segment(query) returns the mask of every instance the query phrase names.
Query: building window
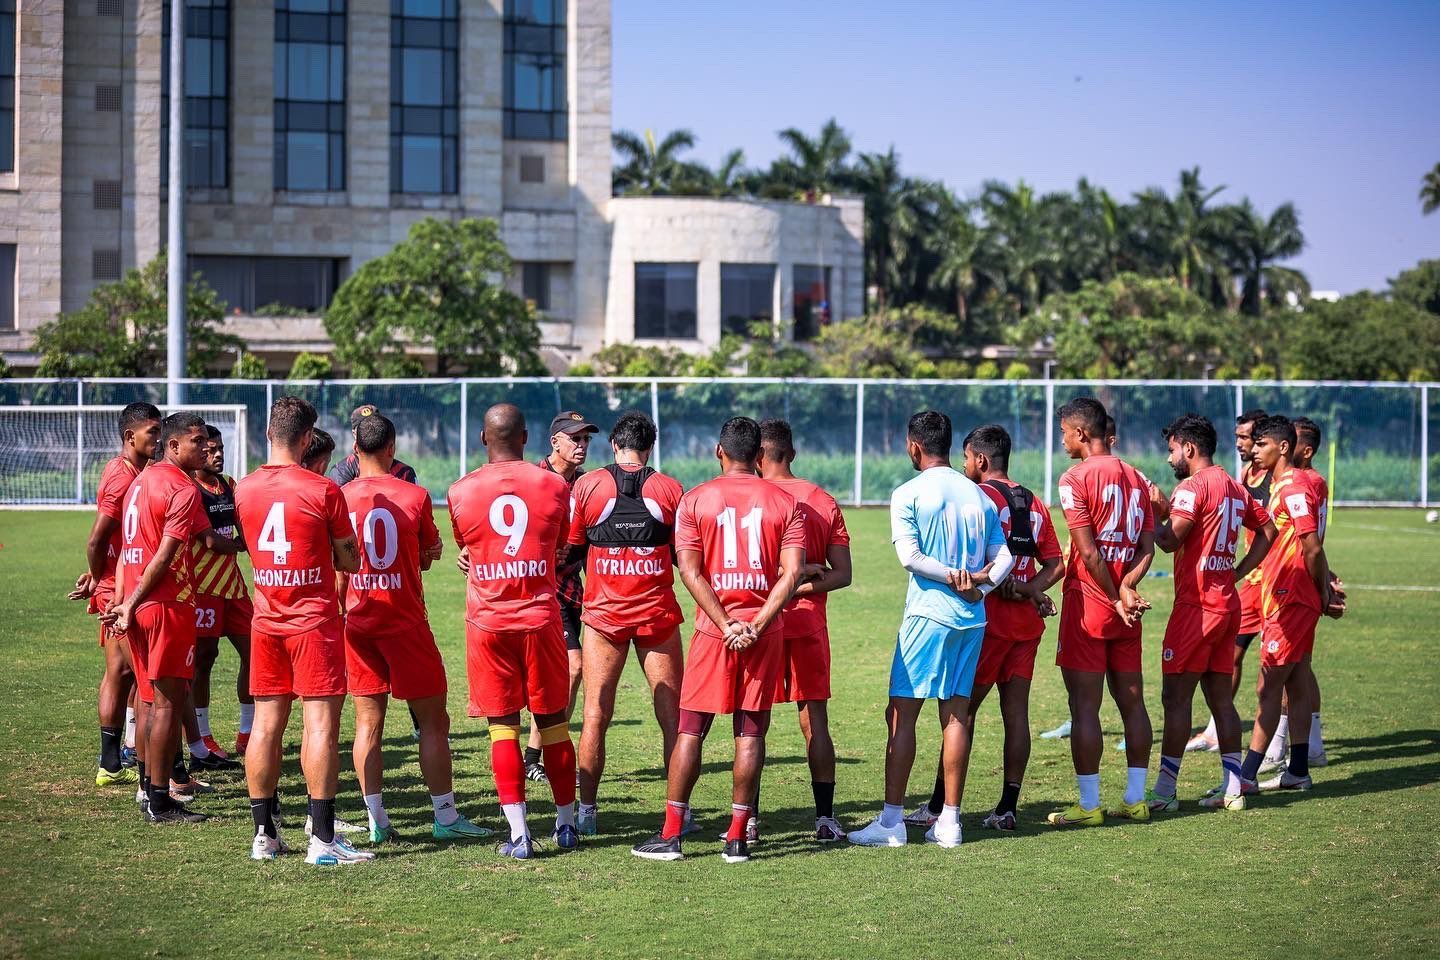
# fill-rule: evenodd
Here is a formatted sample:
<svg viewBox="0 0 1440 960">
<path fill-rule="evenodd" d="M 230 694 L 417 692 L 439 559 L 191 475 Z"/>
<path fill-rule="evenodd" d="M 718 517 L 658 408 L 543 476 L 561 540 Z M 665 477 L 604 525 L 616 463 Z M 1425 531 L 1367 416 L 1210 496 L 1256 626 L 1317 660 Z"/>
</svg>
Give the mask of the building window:
<svg viewBox="0 0 1440 960">
<path fill-rule="evenodd" d="M 329 258 L 206 256 L 191 256 L 188 261 L 191 274 L 199 272 L 232 312 L 253 314 L 257 311 L 283 313 L 289 311 L 307 313 L 323 310 L 328 307 L 337 287 L 342 261 Z"/>
<path fill-rule="evenodd" d="M 275 146 L 274 183 L 276 189 L 307 191 L 345 190 L 346 0 L 276 0 L 275 24 L 274 101 Z"/>
<path fill-rule="evenodd" d="M 566 72 L 566 0 L 506 0 L 504 16 L 504 136 L 511 139 L 565 141 L 568 135 Z"/>
<path fill-rule="evenodd" d="M 15 170 L 16 53 L 17 49 L 16 35 L 17 18 L 15 0 L 0 0 L 0 173 Z"/>
<path fill-rule="evenodd" d="M 225 188 L 228 184 L 229 0 L 186 0 L 185 79 L 185 180 L 189 188 Z M 169 184 L 169 84 L 170 2 L 163 4 L 163 38 L 161 124 L 161 184 Z"/>
<path fill-rule="evenodd" d="M 635 263 L 635 335 L 637 339 L 694 339 L 697 335 L 697 298 L 696 291 L 697 265 L 693 263 Z"/>
<path fill-rule="evenodd" d="M 452 194 L 458 192 L 458 32 L 458 0 L 391 0 L 391 53 L 390 162 L 392 192 Z"/>
<path fill-rule="evenodd" d="M 98 112 L 120 112 L 122 104 L 122 94 L 120 84 L 97 84 L 94 93 L 94 109 Z"/>
<path fill-rule="evenodd" d="M 120 251 L 116 249 L 97 249 L 92 251 L 92 279 L 103 282 L 112 282 L 120 280 L 122 272 Z"/>
<path fill-rule="evenodd" d="M 773 324 L 773 316 L 775 264 L 737 264 L 721 263 L 721 334 L 750 335 L 751 325 L 757 321 Z"/>
<path fill-rule="evenodd" d="M 533 303 L 536 310 L 543 311 L 549 310 L 551 306 L 551 275 L 550 264 L 545 262 L 527 262 L 522 264 L 522 294 L 524 299 Z"/>
<path fill-rule="evenodd" d="M 820 330 L 829 324 L 831 317 L 830 284 L 831 268 L 812 265 L 795 265 L 793 272 L 793 294 L 794 340 L 810 340 L 817 336 Z"/>
<path fill-rule="evenodd" d="M 13 244 L 0 244 L 0 330 L 14 330 L 16 326 L 17 252 L 17 246 Z"/>
</svg>

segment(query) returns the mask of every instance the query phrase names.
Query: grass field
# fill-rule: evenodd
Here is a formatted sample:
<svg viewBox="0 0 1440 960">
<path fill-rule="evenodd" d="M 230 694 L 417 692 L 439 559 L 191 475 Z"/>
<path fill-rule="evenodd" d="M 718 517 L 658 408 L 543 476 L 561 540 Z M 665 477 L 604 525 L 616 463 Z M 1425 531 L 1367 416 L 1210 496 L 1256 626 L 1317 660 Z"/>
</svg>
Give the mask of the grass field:
<svg viewBox="0 0 1440 960">
<path fill-rule="evenodd" d="M 679 865 L 636 861 L 628 847 L 657 827 L 663 794 L 657 736 L 639 669 L 627 666 L 601 796 L 601 833 L 576 852 L 517 863 L 501 860 L 489 845 L 442 847 L 429 841 L 429 812 L 404 709 L 392 709 L 386 744 L 388 806 L 399 830 L 415 839 L 388 849 L 370 866 L 324 872 L 293 857 L 263 865 L 247 859 L 251 822 L 239 778 L 196 805 L 214 819 L 196 827 L 154 828 L 141 823 L 129 789 L 94 789 L 95 689 L 100 670 L 92 623 L 63 595 L 79 569 L 88 514 L 0 512 L 0 915 L 0 949 L 6 956 L 725 957 L 943 956 L 1088 957 L 1437 956 L 1440 949 L 1440 674 L 1435 647 L 1440 607 L 1440 531 L 1413 512 L 1343 510 L 1328 535 L 1331 561 L 1350 586 L 1351 615 L 1321 624 L 1317 658 L 1330 760 L 1310 794 L 1262 798 L 1243 814 L 1201 813 L 1192 801 L 1219 776 L 1215 755 L 1187 759 L 1180 781 L 1184 811 L 1155 821 L 1057 834 L 1041 824 L 1045 812 L 1073 798 L 1072 768 L 1065 743 L 1036 741 L 1021 803 L 1022 832 L 1004 837 L 978 827 L 999 791 L 999 722 L 993 703 L 983 713 L 964 808 L 965 845 L 953 851 L 913 843 L 900 851 L 818 846 L 809 839 L 813 816 L 803 746 L 790 709 L 777 710 L 764 781 L 764 840 L 749 865 L 726 866 L 712 837 L 728 818 L 730 743 L 713 736 L 693 805 L 707 828 Z M 886 676 L 904 590 L 881 511 L 853 511 L 857 584 L 831 600 L 836 690 L 831 713 L 840 757 L 837 809 L 843 821 L 858 827 L 877 811 L 882 781 Z M 499 826 L 483 723 L 463 718 L 462 581 L 446 557 L 427 577 L 432 622 L 450 668 L 458 796 L 473 819 Z M 1037 730 L 1064 719 L 1064 697 L 1053 656 L 1053 620 L 1037 671 L 1031 714 Z M 1171 581 L 1148 580 L 1147 695 L 1158 733 L 1158 637 L 1170 608 Z M 222 743 L 234 732 L 233 655 L 225 646 L 217 669 L 214 726 Z M 361 822 L 365 817 L 347 755 L 341 769 L 340 815 Z M 923 737 L 910 797 L 928 794 L 938 738 Z M 1102 772 L 1105 801 L 1119 798 L 1124 757 L 1107 748 Z M 292 742 L 281 787 L 289 798 L 305 794 Z M 534 801 L 532 824 L 542 834 L 548 802 Z M 1118 737 L 1118 718 L 1106 709 L 1107 741 Z"/>
</svg>

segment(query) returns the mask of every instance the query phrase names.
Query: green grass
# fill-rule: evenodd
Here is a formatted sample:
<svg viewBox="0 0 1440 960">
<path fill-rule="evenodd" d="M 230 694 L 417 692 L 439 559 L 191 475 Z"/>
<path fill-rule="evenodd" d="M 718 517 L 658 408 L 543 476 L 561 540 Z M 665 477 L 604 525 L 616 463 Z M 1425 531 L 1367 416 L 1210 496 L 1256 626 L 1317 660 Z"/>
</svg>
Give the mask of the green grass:
<svg viewBox="0 0 1440 960">
<path fill-rule="evenodd" d="M 1434 646 L 1440 595 L 1376 591 L 1364 585 L 1439 585 L 1440 531 L 1423 523 L 1418 511 L 1340 511 L 1330 534 L 1331 561 L 1351 585 L 1351 616 L 1322 624 L 1317 657 L 1331 761 L 1308 795 L 1263 798 L 1242 815 L 1199 813 L 1192 801 L 1218 777 L 1214 755 L 1187 759 L 1179 785 L 1186 810 L 1157 821 L 1058 834 L 1041 825 L 1044 813 L 1074 796 L 1068 748 L 1036 740 L 1022 801 L 1022 833 L 999 837 L 978 828 L 999 790 L 999 722 L 993 704 L 984 710 L 964 806 L 966 844 L 958 850 L 820 848 L 808 839 L 812 815 L 803 747 L 790 709 L 777 710 L 764 784 L 765 840 L 748 866 L 726 867 L 712 838 L 728 813 L 730 743 L 713 736 L 694 804 L 706 828 L 681 864 L 636 861 L 627 848 L 657 826 L 662 798 L 656 730 L 637 668 L 627 666 L 601 798 L 602 834 L 574 853 L 519 864 L 503 861 L 487 846 L 439 847 L 428 840 L 429 811 L 403 709 L 393 709 L 387 731 L 388 803 L 399 829 L 411 837 L 366 867 L 326 872 L 293 857 L 266 865 L 247 860 L 250 824 L 240 780 L 197 805 L 215 818 L 198 827 L 154 828 L 141 824 L 128 791 L 94 789 L 94 696 L 100 668 L 91 622 L 62 596 L 77 570 L 88 514 L 0 512 L 0 651 L 0 952 L 20 957 L 241 955 L 578 957 L 767 956 L 1239 957 L 1388 955 L 1436 956 L 1440 892 L 1440 676 Z M 834 731 L 841 758 L 837 803 L 842 819 L 859 826 L 878 809 L 882 773 L 886 679 L 903 587 L 880 511 L 851 511 L 858 577 L 831 605 L 835 668 Z M 466 813 L 498 826 L 483 724 L 463 718 L 462 582 L 447 559 L 427 576 L 433 623 L 451 672 L 457 790 Z M 1031 715 L 1037 731 L 1064 718 L 1064 699 L 1053 656 L 1053 620 L 1037 672 Z M 1147 620 L 1148 697 L 1158 726 L 1158 638 L 1170 605 L 1170 580 L 1147 581 L 1156 609 Z M 927 793 L 937 749 L 934 735 L 924 737 L 910 796 Z M 342 770 L 340 813 L 364 821 L 348 756 Z M 1118 797 L 1124 760 L 1107 747 L 1102 773 L 1106 800 Z M 223 693 L 215 698 L 215 727 L 223 743 L 234 731 L 235 707 Z M 302 797 L 292 724 L 282 792 Z M 224 692 L 233 679 L 234 655 L 223 650 L 214 689 Z M 1117 715 L 1106 708 L 1107 742 L 1119 736 Z M 541 829 L 547 804 L 536 801 L 532 823 Z"/>
</svg>

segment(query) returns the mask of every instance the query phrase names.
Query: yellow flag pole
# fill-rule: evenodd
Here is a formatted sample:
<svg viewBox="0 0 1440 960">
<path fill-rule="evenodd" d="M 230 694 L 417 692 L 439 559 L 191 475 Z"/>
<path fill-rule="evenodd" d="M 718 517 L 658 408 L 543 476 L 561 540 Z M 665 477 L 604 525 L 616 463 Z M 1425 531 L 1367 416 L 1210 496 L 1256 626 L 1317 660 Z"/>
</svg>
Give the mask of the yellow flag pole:
<svg viewBox="0 0 1440 960">
<path fill-rule="evenodd" d="M 1332 526 L 1335 518 L 1336 486 L 1336 454 L 1338 443 L 1338 424 L 1329 445 L 1328 464 L 1328 482 L 1330 497 L 1330 508 L 1328 512 L 1328 522 Z"/>
</svg>

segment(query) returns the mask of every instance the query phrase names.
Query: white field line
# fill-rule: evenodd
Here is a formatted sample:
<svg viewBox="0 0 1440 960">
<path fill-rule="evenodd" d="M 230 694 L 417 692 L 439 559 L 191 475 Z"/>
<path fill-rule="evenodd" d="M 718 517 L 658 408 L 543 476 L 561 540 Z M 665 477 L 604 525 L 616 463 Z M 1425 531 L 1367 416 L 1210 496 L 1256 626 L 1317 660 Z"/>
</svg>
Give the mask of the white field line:
<svg viewBox="0 0 1440 960">
<path fill-rule="evenodd" d="M 1346 582 L 1343 587 L 1346 592 L 1357 590 L 1400 592 L 1423 592 L 1427 593 L 1440 592 L 1440 586 L 1426 585 L 1376 585 L 1354 584 Z"/>
<path fill-rule="evenodd" d="M 1341 519 L 1342 529 L 1354 529 L 1385 533 L 1405 533 L 1431 537 L 1440 536 L 1440 526 L 1433 528 L 1385 527 L 1376 525 L 1368 525 L 1351 522 Z"/>
</svg>

